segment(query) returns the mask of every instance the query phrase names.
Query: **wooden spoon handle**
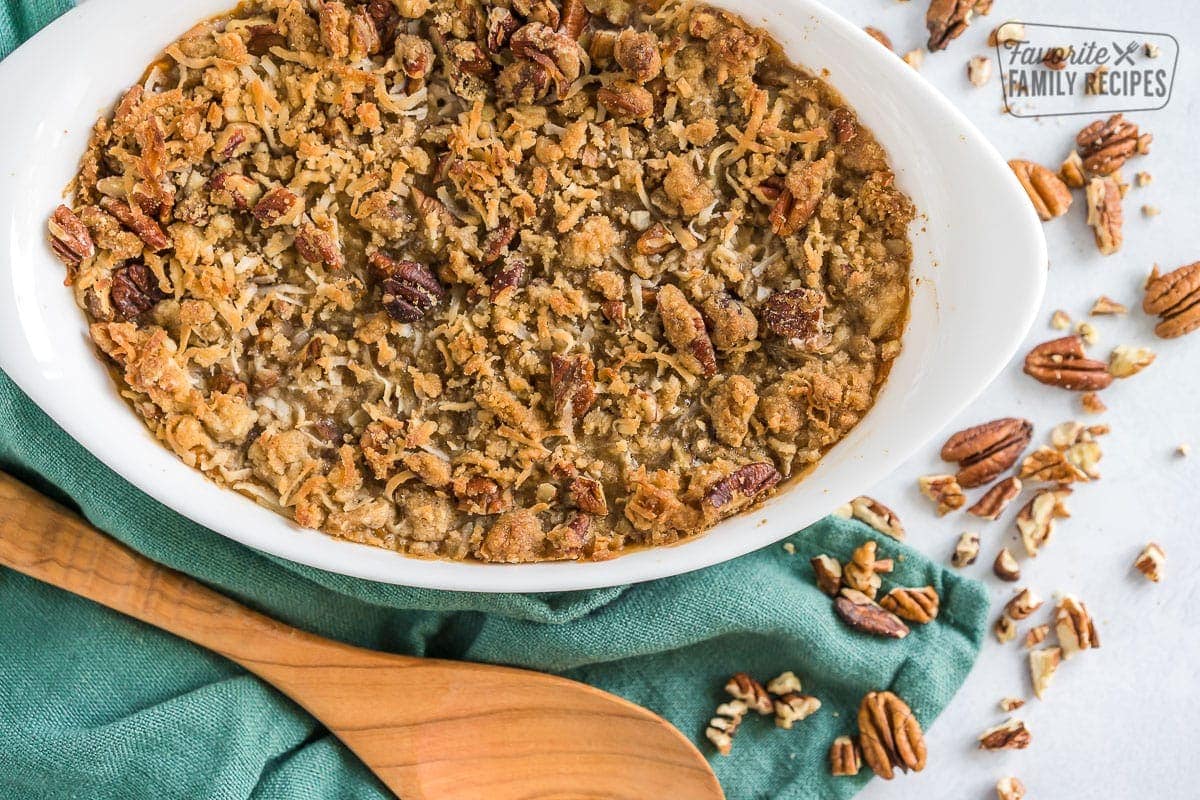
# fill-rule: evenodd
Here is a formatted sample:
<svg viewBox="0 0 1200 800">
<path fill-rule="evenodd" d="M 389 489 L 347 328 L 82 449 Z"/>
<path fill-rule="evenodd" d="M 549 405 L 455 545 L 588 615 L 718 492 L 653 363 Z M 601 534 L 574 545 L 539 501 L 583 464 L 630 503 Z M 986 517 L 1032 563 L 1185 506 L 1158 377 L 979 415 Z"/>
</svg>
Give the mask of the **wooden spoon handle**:
<svg viewBox="0 0 1200 800">
<path fill-rule="evenodd" d="M 311 635 L 251 610 L 188 577 L 151 560 L 103 534 L 60 505 L 0 471 L 0 564 L 81 596 L 172 633 L 214 651 L 258 673 L 256 662 L 276 651 L 282 641 L 334 650 L 347 646 Z"/>
</svg>

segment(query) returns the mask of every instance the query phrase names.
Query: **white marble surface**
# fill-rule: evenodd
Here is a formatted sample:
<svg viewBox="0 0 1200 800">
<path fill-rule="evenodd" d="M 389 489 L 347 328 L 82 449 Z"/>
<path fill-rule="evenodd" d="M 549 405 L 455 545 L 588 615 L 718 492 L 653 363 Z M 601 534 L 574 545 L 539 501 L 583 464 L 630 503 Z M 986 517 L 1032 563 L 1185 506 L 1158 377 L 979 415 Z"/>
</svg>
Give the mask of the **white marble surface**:
<svg viewBox="0 0 1200 800">
<path fill-rule="evenodd" d="M 1002 646 L 990 638 L 963 689 L 928 733 L 930 760 L 924 773 L 871 783 L 861 796 L 865 800 L 901 798 L 993 798 L 996 779 L 1015 774 L 1026 784 L 1030 799 L 1196 797 L 1193 732 L 1200 727 L 1199 663 L 1200 517 L 1200 335 L 1172 341 L 1156 340 L 1152 322 L 1137 309 L 1142 281 L 1155 261 L 1169 269 L 1200 258 L 1199 161 L 1195 136 L 1200 20 L 1190 3 L 1155 0 L 1134 4 L 1112 0 L 996 0 L 994 10 L 941 53 L 928 54 L 921 72 L 969 114 L 1006 157 L 1024 157 L 1057 166 L 1085 118 L 1014 119 L 1003 114 L 996 75 L 984 89 L 969 85 L 964 66 L 971 55 L 992 53 L 984 42 L 989 29 L 1007 19 L 1174 33 L 1182 46 L 1174 95 L 1166 109 L 1129 115 L 1155 137 L 1152 154 L 1130 163 L 1124 173 L 1146 170 L 1155 178 L 1149 187 L 1132 189 L 1126 200 L 1125 246 L 1118 254 L 1102 258 L 1093 246 L 1079 193 L 1068 217 L 1047 224 L 1051 272 L 1042 317 L 1028 336 L 1027 347 L 1058 335 L 1048 324 L 1052 311 L 1060 308 L 1082 320 L 1098 294 L 1107 294 L 1135 309 L 1127 318 L 1092 318 L 1101 338 L 1094 350 L 1103 359 L 1116 344 L 1150 345 L 1159 353 L 1151 368 L 1103 393 L 1110 411 L 1096 418 L 1081 414 L 1077 394 L 1035 384 L 1015 361 L 970 409 L 946 426 L 945 434 L 998 416 L 1019 415 L 1034 421 L 1036 442 L 1056 423 L 1074 418 L 1110 423 L 1100 481 L 1079 488 L 1053 540 L 1034 561 L 1022 558 L 1022 582 L 1049 599 L 1056 592 L 1074 592 L 1086 601 L 1095 616 L 1103 646 L 1064 663 L 1043 702 L 1031 698 L 1025 651 L 1017 641 Z M 916 489 L 916 476 L 946 469 L 936 456 L 940 440 L 869 491 L 902 515 L 912 544 L 935 556 L 948 557 L 961 530 L 977 530 L 983 541 L 981 558 L 966 572 L 988 583 L 997 609 L 1014 590 L 991 575 L 991 560 L 1002 544 L 1015 545 L 1014 504 L 999 522 L 984 522 L 960 513 L 939 521 Z M 901 53 L 924 44 L 924 0 L 825 0 L 857 23 L 882 28 Z M 996 704 L 1008 694 L 1028 699 L 1017 713 L 1033 731 L 1033 745 L 1025 751 L 981 752 L 974 747 L 979 732 L 1006 719 Z M 1155 586 L 1130 568 L 1134 557 L 1151 538 L 1161 543 L 1168 555 L 1165 581 Z M 1138 211 L 1144 203 L 1159 206 L 1162 214 L 1149 220 Z M 1191 442 L 1191 458 L 1176 455 L 1177 444 Z M 1046 621 L 1049 603 L 1032 621 Z"/>
</svg>

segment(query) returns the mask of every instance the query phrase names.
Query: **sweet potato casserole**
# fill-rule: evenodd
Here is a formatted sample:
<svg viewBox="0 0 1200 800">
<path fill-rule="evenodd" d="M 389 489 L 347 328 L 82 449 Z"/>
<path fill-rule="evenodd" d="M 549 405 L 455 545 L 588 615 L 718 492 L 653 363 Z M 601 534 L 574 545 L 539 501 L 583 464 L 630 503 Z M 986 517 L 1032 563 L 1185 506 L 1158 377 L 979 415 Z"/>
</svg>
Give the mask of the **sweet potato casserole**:
<svg viewBox="0 0 1200 800">
<path fill-rule="evenodd" d="M 785 60 L 776 42 L 727 13 L 698 5 L 599 0 L 376 0 L 364 3 L 249 0 L 231 14 L 196 26 L 176 41 L 96 127 L 72 187 L 73 206 L 60 206 L 50 219 L 50 240 L 124 395 L 156 436 L 188 464 L 308 528 L 416 555 L 504 562 L 608 558 L 628 547 L 672 543 L 762 501 L 783 480 L 801 473 L 861 420 L 898 352 L 907 310 L 912 204 L 896 186 L 884 152 L 828 85 Z"/>
</svg>

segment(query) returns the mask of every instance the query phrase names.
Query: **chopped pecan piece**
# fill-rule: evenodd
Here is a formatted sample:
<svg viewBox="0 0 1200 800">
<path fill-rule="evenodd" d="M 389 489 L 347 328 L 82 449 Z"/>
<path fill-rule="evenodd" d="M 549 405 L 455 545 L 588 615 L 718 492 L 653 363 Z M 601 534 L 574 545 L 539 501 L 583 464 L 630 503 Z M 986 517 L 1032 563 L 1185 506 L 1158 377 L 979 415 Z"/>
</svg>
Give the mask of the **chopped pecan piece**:
<svg viewBox="0 0 1200 800">
<path fill-rule="evenodd" d="M 552 355 L 550 384 L 553 415 L 557 419 L 582 419 L 591 408 L 595 401 L 595 364 L 589 356 L 582 354 L 567 356 Z"/>
<path fill-rule="evenodd" d="M 946 461 L 959 463 L 960 469 L 955 477 L 962 488 L 972 488 L 986 484 L 1013 465 L 1029 443 L 1032 432 L 1032 424 L 1027 420 L 1016 418 L 1002 418 L 978 425 L 952 435 L 941 448 L 941 458 Z"/>
<path fill-rule="evenodd" d="M 786 692 L 776 697 L 773 702 L 776 726 L 782 729 L 791 730 L 796 721 L 802 721 L 817 711 L 821 706 L 820 700 L 814 696 L 804 695 L 798 692 Z"/>
<path fill-rule="evenodd" d="M 972 532 L 963 532 L 957 541 L 951 560 L 952 565 L 958 568 L 962 568 L 972 564 L 977 560 L 980 549 L 980 543 L 979 534 Z"/>
<path fill-rule="evenodd" d="M 446 292 L 437 279 L 427 268 L 418 262 L 406 260 L 394 260 L 382 282 L 382 303 L 389 316 L 400 322 L 409 323 L 416 322 L 445 297 Z"/>
<path fill-rule="evenodd" d="M 1105 295 L 1101 295 L 1094 303 L 1089 312 L 1092 315 L 1122 315 L 1126 314 L 1128 310 L 1126 306 L 1112 299 Z"/>
<path fill-rule="evenodd" d="M 903 541 L 905 537 L 905 531 L 897 515 L 892 510 L 875 499 L 865 496 L 859 496 L 850 502 L 852 517 L 864 522 L 876 530 L 899 541 Z"/>
<path fill-rule="evenodd" d="M 1039 699 L 1043 699 L 1046 690 L 1062 659 L 1062 648 L 1053 646 L 1031 651 L 1029 655 L 1029 664 L 1031 680 L 1035 695 Z"/>
<path fill-rule="evenodd" d="M 620 33 L 614 44 L 613 57 L 634 82 L 643 84 L 655 78 L 662 71 L 662 61 L 656 36 L 650 32 L 638 32 L 631 28 L 627 28 Z"/>
<path fill-rule="evenodd" d="M 145 214 L 138 208 L 118 199 L 104 196 L 100 200 L 100 207 L 117 219 L 120 223 L 131 230 L 153 252 L 158 252 L 171 246 L 170 240 L 156 221 Z"/>
<path fill-rule="evenodd" d="M 522 25 L 509 9 L 499 6 L 491 6 L 488 10 L 486 24 L 487 28 L 485 40 L 488 50 L 492 53 L 497 55 L 501 53 L 512 34 Z"/>
<path fill-rule="evenodd" d="M 880 601 L 880 605 L 903 619 L 920 624 L 928 623 L 937 617 L 939 606 L 939 597 L 935 589 L 931 585 L 920 588 L 894 588 Z"/>
<path fill-rule="evenodd" d="M 485 265 L 493 263 L 504 254 L 515 237 L 517 230 L 515 226 L 510 223 L 504 223 L 488 233 L 481 247 L 482 253 L 480 260 Z"/>
<path fill-rule="evenodd" d="M 926 13 L 926 25 L 929 35 L 927 46 L 930 51 L 934 52 L 945 49 L 950 41 L 960 36 L 968 27 L 975 8 L 975 0 L 931 0 Z"/>
<path fill-rule="evenodd" d="M 899 617 L 880 606 L 864 593 L 848 587 L 843 587 L 834 601 L 834 609 L 839 618 L 851 628 L 874 636 L 899 639 L 908 635 L 909 629 Z"/>
<path fill-rule="evenodd" d="M 496 91 L 499 98 L 505 102 L 520 105 L 533 103 L 547 96 L 552 82 L 552 72 L 541 63 L 523 58 L 518 58 L 502 70 L 496 80 Z"/>
<path fill-rule="evenodd" d="M 1001 614 L 994 626 L 993 631 L 996 638 L 999 643 L 1003 644 L 1008 642 L 1015 638 L 1016 634 L 1016 623 L 1006 614 Z"/>
<path fill-rule="evenodd" d="M 1006 547 L 1002 547 L 993 563 L 993 572 L 1000 579 L 1009 582 L 1014 582 L 1020 579 L 1020 569 L 1019 564 L 1010 550 Z"/>
<path fill-rule="evenodd" d="M 1040 218 L 1045 221 L 1064 215 L 1069 209 L 1073 199 L 1070 190 L 1064 182 L 1048 168 L 1026 160 L 1010 160 L 1008 164 L 1028 196 Z"/>
<path fill-rule="evenodd" d="M 1071 493 L 1069 488 L 1042 489 L 1018 513 L 1016 523 L 1023 545 L 1028 556 L 1036 557 L 1041 546 L 1047 543 L 1053 532 L 1055 519 L 1069 516 L 1064 504 L 1066 498 Z"/>
<path fill-rule="evenodd" d="M 973 505 L 966 511 L 973 515 L 985 519 L 994 520 L 998 519 L 1010 502 L 1018 496 L 1022 488 L 1021 480 L 1015 476 L 1010 476 L 996 483 Z"/>
<path fill-rule="evenodd" d="M 1016 749 L 1025 749 L 1032 741 L 1031 734 L 1022 720 L 1010 719 L 1004 723 L 984 731 L 979 738 L 979 748 L 987 750 Z"/>
<path fill-rule="evenodd" d="M 582 512 L 599 516 L 607 516 L 608 508 L 602 484 L 594 479 L 580 476 L 573 479 L 569 486 L 569 491 L 573 500 Z"/>
<path fill-rule="evenodd" d="M 799 161 L 792 164 L 785 179 L 785 186 L 769 213 L 769 221 L 773 232 L 780 236 L 789 236 L 797 232 L 813 215 L 826 192 L 825 186 L 830 163 L 826 158 L 819 161 Z"/>
<path fill-rule="evenodd" d="M 1156 583 L 1160 581 L 1165 560 L 1165 553 L 1161 546 L 1155 542 L 1149 542 L 1134 561 L 1134 567 L 1148 579 Z"/>
<path fill-rule="evenodd" d="M 776 695 L 782 695 L 791 692 L 800 692 L 802 688 L 801 682 L 795 674 L 790 670 L 782 673 L 774 678 L 766 684 L 767 691 Z"/>
<path fill-rule="evenodd" d="M 660 222 L 656 222 L 636 240 L 635 247 L 636 252 L 642 255 L 658 255 L 669 251 L 675 246 L 676 240 L 667 227 Z"/>
<path fill-rule="evenodd" d="M 1087 482 L 1090 476 L 1073 463 L 1066 451 L 1049 447 L 1040 447 L 1023 460 L 1019 469 L 1019 478 L 1052 483 L 1067 484 L 1079 481 Z"/>
<path fill-rule="evenodd" d="M 688 302 L 682 291 L 672 284 L 666 284 L 658 290 L 657 305 L 667 339 L 677 351 L 689 359 L 694 369 L 706 378 L 716 374 L 717 366 L 715 353 L 700 312 Z"/>
<path fill-rule="evenodd" d="M 301 204 L 298 196 L 285 187 L 278 186 L 265 193 L 259 201 L 255 204 L 251 213 L 263 226 L 271 226 L 279 223 L 286 218 L 290 218 L 292 214 Z"/>
<path fill-rule="evenodd" d="M 329 233 L 310 223 L 306 223 L 297 231 L 294 241 L 296 250 L 305 261 L 324 264 L 338 270 L 343 264 L 343 257 L 337 243 Z"/>
<path fill-rule="evenodd" d="M 799 347 L 807 349 L 819 345 L 823 338 L 823 310 L 825 303 L 825 296 L 819 291 L 810 289 L 801 288 L 773 293 L 763 304 L 761 315 L 764 323 L 768 329 Z"/>
<path fill-rule="evenodd" d="M 247 51 L 251 54 L 260 57 L 268 54 L 272 47 L 287 47 L 287 40 L 275 24 L 261 24 L 248 27 Z"/>
<path fill-rule="evenodd" d="M 888 781 L 894 776 L 894 769 L 918 772 L 924 768 L 926 761 L 926 747 L 922 731 L 909 706 L 893 692 L 869 692 L 861 702 L 857 717 L 862 755 L 868 766 L 881 778 Z"/>
<path fill-rule="evenodd" d="M 1025 705 L 1025 701 L 1019 698 L 1013 697 L 1005 697 L 1000 701 L 999 706 L 1002 711 L 1008 713 L 1024 706 Z"/>
<path fill-rule="evenodd" d="M 1123 242 L 1123 214 L 1120 184 L 1111 176 L 1093 178 L 1088 184 L 1086 190 L 1086 197 L 1088 209 L 1087 224 L 1093 228 L 1094 238 L 1098 249 L 1102 255 L 1111 255 L 1119 250 Z"/>
<path fill-rule="evenodd" d="M 1126 378 L 1136 374 L 1144 369 L 1154 361 L 1156 354 L 1148 348 L 1133 347 L 1121 345 L 1115 348 L 1111 354 L 1109 364 L 1109 372 L 1116 378 Z"/>
<path fill-rule="evenodd" d="M 549 25 L 535 21 L 525 25 L 513 33 L 510 39 L 510 46 L 513 53 L 518 59 L 527 59 L 542 66 L 560 87 L 560 93 L 569 84 L 580 77 L 582 49 L 576 40 L 566 33 L 556 31 Z"/>
<path fill-rule="evenodd" d="M 508 510 L 512 504 L 511 498 L 494 479 L 476 475 L 453 481 L 452 490 L 458 502 L 458 508 L 469 513 L 485 515 L 497 514 Z M 539 524 L 537 532 L 540 536 L 541 529 Z"/>
<path fill-rule="evenodd" d="M 715 715 L 709 722 L 705 732 L 706 736 L 721 755 L 727 755 L 731 752 L 734 736 L 749 709 L 745 703 L 739 700 L 734 700 L 717 707 Z"/>
<path fill-rule="evenodd" d="M 1025 788 L 1021 781 L 1014 777 L 1006 777 L 999 780 L 996 785 L 997 800 L 1024 800 L 1025 796 Z"/>
<path fill-rule="evenodd" d="M 850 562 L 845 565 L 843 572 L 843 582 L 851 588 L 861 592 L 873 600 L 881 585 L 881 579 L 875 568 L 877 544 L 872 540 L 868 540 L 854 550 Z"/>
<path fill-rule="evenodd" d="M 613 117 L 621 119 L 640 119 L 648 116 L 654 112 L 654 97 L 648 90 L 631 81 L 618 80 L 596 92 L 597 99 Z"/>
<path fill-rule="evenodd" d="M 831 774 L 836 777 L 857 775 L 861 768 L 861 755 L 858 745 L 851 737 L 842 735 L 836 738 L 831 746 L 829 754 Z"/>
<path fill-rule="evenodd" d="M 1063 658 L 1068 659 L 1077 653 L 1087 649 L 1100 648 L 1100 642 L 1094 623 L 1085 605 L 1075 595 L 1065 594 L 1060 601 L 1055 613 L 1055 629 L 1062 651 Z"/>
<path fill-rule="evenodd" d="M 161 290 L 158 280 L 145 264 L 138 262 L 133 262 L 112 271 L 111 302 L 113 307 L 122 319 L 131 320 L 154 307 L 158 302 L 166 298 L 167 294 Z"/>
<path fill-rule="evenodd" d="M 520 255 L 511 254 L 504 259 L 500 267 L 494 271 L 490 283 L 493 299 L 509 288 L 518 288 L 524 284 L 527 273 L 527 266 L 525 261 Z"/>
<path fill-rule="evenodd" d="M 1086 178 L 1083 171 L 1083 164 L 1078 152 L 1073 150 L 1069 155 L 1061 164 L 1058 172 L 1059 176 L 1066 185 L 1073 189 L 1083 188 L 1086 184 Z"/>
<path fill-rule="evenodd" d="M 1046 624 L 1042 624 L 1029 629 L 1024 639 L 1024 646 L 1027 648 L 1033 648 L 1045 640 L 1049 632 L 1050 625 Z"/>
<path fill-rule="evenodd" d="M 773 709 L 771 697 L 761 683 L 745 672 L 739 672 L 731 676 L 723 688 L 732 697 L 745 703 L 749 709 L 763 715 L 771 713 Z"/>
<path fill-rule="evenodd" d="M 728 512 L 774 487 L 782 477 L 771 462 L 756 462 L 740 467 L 727 477 L 715 483 L 708 491 L 701 505 L 707 511 L 723 514 Z"/>
<path fill-rule="evenodd" d="M 52 251 L 68 269 L 68 275 L 84 260 L 90 258 L 95 254 L 95 247 L 87 227 L 69 207 L 60 204 L 53 213 L 48 223 L 49 240 Z"/>
<path fill-rule="evenodd" d="M 1081 338 L 1075 334 L 1040 344 L 1031 350 L 1024 359 L 1024 372 L 1042 383 L 1076 391 L 1097 391 L 1108 387 L 1113 381 L 1105 363 L 1086 357 Z"/>
<path fill-rule="evenodd" d="M 821 554 L 812 558 L 810 562 L 814 572 L 818 588 L 827 595 L 836 596 L 841 589 L 843 574 L 843 568 L 839 561 L 825 554 Z"/>
<path fill-rule="evenodd" d="M 931 475 L 919 477 L 919 486 L 921 493 L 937 504 L 937 512 L 939 516 L 943 516 L 953 510 L 959 509 L 965 504 L 966 498 L 954 475 Z"/>
<path fill-rule="evenodd" d="M 992 72 L 992 63 L 989 57 L 983 56 L 972 56 L 968 62 L 967 69 L 968 80 L 974 86 L 981 87 L 987 84 L 990 79 Z"/>
<path fill-rule="evenodd" d="M 1098 120 L 1086 126 L 1076 135 L 1076 143 L 1082 156 L 1083 166 L 1090 174 L 1102 176 L 1109 175 L 1121 167 L 1128 158 L 1138 152 L 1139 131 L 1136 124 L 1125 121 L 1122 114 L 1116 114 L 1105 120 Z"/>
<path fill-rule="evenodd" d="M 1012 619 L 1016 621 L 1024 620 L 1042 606 L 1044 601 L 1028 588 L 1023 588 L 1007 602 L 1004 608 L 1004 613 Z"/>
<path fill-rule="evenodd" d="M 1155 328 L 1155 334 L 1161 338 L 1173 338 L 1184 335 L 1200 328 L 1200 261 L 1183 266 L 1166 274 L 1160 274 L 1156 265 L 1146 282 L 1142 306 L 1145 313 L 1160 316 L 1160 321 Z"/>
</svg>

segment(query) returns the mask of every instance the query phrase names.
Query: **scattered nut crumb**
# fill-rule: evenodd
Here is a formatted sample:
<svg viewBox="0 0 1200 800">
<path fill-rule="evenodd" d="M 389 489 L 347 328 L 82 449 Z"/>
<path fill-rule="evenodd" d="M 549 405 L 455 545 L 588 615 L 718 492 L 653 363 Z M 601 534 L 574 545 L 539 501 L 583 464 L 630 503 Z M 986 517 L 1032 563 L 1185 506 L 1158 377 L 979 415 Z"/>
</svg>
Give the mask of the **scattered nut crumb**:
<svg viewBox="0 0 1200 800">
<path fill-rule="evenodd" d="M 1025 705 L 1025 701 L 1022 699 L 1014 697 L 1005 697 L 999 702 L 999 706 L 1002 711 L 1008 713 Z"/>
<path fill-rule="evenodd" d="M 1076 326 L 1076 331 L 1087 345 L 1091 346 L 1097 344 L 1099 337 L 1098 330 L 1089 322 L 1083 321 Z"/>
<path fill-rule="evenodd" d="M 998 781 L 996 787 L 997 796 L 998 800 L 1024 800 L 1025 796 L 1025 788 L 1021 781 L 1014 777 L 1006 777 Z"/>
<path fill-rule="evenodd" d="M 1090 310 L 1090 314 L 1094 316 L 1105 315 L 1122 315 L 1126 314 L 1128 310 L 1125 305 L 1116 301 L 1105 295 L 1101 295 L 1093 304 Z"/>
<path fill-rule="evenodd" d="M 1165 561 L 1165 551 L 1155 542 L 1149 542 L 1141 552 L 1134 563 L 1135 568 L 1151 581 L 1156 583 L 1160 581 L 1163 565 Z"/>
<path fill-rule="evenodd" d="M 1156 206 L 1146 204 L 1141 206 L 1141 211 L 1142 215 L 1149 218 L 1157 216 L 1161 213 L 1160 209 Z"/>
<path fill-rule="evenodd" d="M 810 562 L 814 571 L 818 588 L 827 595 L 836 596 L 841 588 L 843 571 L 841 563 L 837 560 L 825 554 L 821 554 L 812 558 Z"/>
<path fill-rule="evenodd" d="M 902 56 L 902 60 L 915 70 L 919 70 L 923 64 L 924 58 L 924 50 L 916 49 L 908 52 Z"/>
<path fill-rule="evenodd" d="M 1148 185 L 1152 182 L 1152 175 L 1148 172 L 1140 171 L 1135 174 L 1135 184 L 1139 187 L 1144 187 Z"/>
<path fill-rule="evenodd" d="M 873 39 L 890 51 L 894 51 L 894 47 L 889 37 L 881 30 L 872 26 L 866 26 L 862 29 Z"/>
<path fill-rule="evenodd" d="M 1126 378 L 1136 374 L 1150 365 L 1156 359 L 1156 355 L 1150 348 L 1134 347 L 1120 345 L 1113 349 L 1110 357 L 1109 368 L 1110 373 L 1116 378 Z"/>
<path fill-rule="evenodd" d="M 1143 50 L 1145 55 L 1149 58 L 1155 58 L 1159 57 L 1161 50 L 1159 46 L 1150 42 L 1145 42 Z"/>
<path fill-rule="evenodd" d="M 1014 749 L 1025 749 L 1031 742 L 1031 733 L 1023 721 L 1011 717 L 1006 722 L 988 729 L 979 736 L 979 748 L 987 750 Z"/>
<path fill-rule="evenodd" d="M 992 63 L 989 57 L 983 56 L 974 56 L 968 61 L 967 70 L 968 79 L 971 84 L 977 87 L 981 87 L 987 84 L 992 74 Z"/>
<path fill-rule="evenodd" d="M 1180 457 L 1186 457 L 1190 454 L 1191 450 L 1191 446 L 1186 443 L 1182 443 L 1177 446 L 1175 452 Z"/>
<path fill-rule="evenodd" d="M 1054 519 L 1070 516 L 1064 505 L 1066 497 L 1070 494 L 1070 488 L 1042 489 L 1018 513 L 1016 524 L 1027 555 L 1035 558 L 1040 548 L 1048 542 L 1054 530 Z"/>
<path fill-rule="evenodd" d="M 959 568 L 965 567 L 974 563 L 978 556 L 980 548 L 980 539 L 978 533 L 968 532 L 963 532 L 957 542 L 951 558 L 952 565 Z"/>
<path fill-rule="evenodd" d="M 1066 68 L 1068 64 L 1068 59 L 1072 48 L 1066 47 L 1051 47 L 1046 48 L 1042 59 L 1042 63 L 1045 68 L 1054 71 L 1060 71 Z"/>
<path fill-rule="evenodd" d="M 1004 608 L 1004 613 L 1016 621 L 1025 620 L 1045 603 L 1032 589 L 1026 587 L 1018 591 L 1007 603 Z"/>
<path fill-rule="evenodd" d="M 1014 639 L 1016 635 L 1016 623 L 1006 614 L 1001 614 L 994 625 L 993 631 L 995 636 L 999 643 L 1004 644 Z"/>
<path fill-rule="evenodd" d="M 1102 413 L 1108 409 L 1096 392 L 1088 392 L 1081 395 L 1081 406 L 1086 413 L 1096 414 Z"/>
<path fill-rule="evenodd" d="M 1109 71 L 1108 65 L 1101 65 L 1086 75 L 1085 82 L 1085 95 L 1101 95 L 1106 94 L 1104 83 L 1104 77 Z"/>
<path fill-rule="evenodd" d="M 790 555 L 794 555 L 796 551 L 795 545 L 791 542 L 785 542 L 782 546 L 783 550 Z"/>
<path fill-rule="evenodd" d="M 1031 651 L 1029 655 L 1029 664 L 1031 680 L 1035 695 L 1039 699 L 1043 699 L 1044 694 L 1060 664 L 1062 659 L 1062 651 L 1060 647 L 1053 646 Z"/>
<path fill-rule="evenodd" d="M 1060 330 L 1066 330 L 1071 327 L 1072 321 L 1069 315 L 1065 311 L 1060 309 L 1055 311 L 1051 318 L 1050 325 L 1053 329 Z"/>
</svg>

